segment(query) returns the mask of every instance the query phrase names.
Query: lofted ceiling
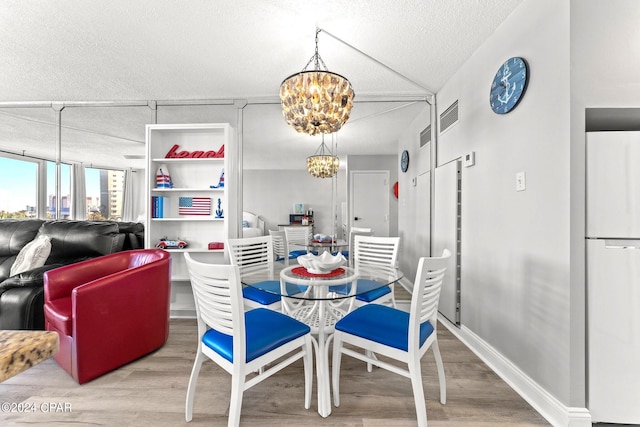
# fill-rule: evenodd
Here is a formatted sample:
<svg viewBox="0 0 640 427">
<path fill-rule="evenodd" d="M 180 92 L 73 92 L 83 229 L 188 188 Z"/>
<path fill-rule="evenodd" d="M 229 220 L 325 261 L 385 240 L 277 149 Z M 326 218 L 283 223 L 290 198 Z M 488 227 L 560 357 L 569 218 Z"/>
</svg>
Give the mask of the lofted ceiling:
<svg viewBox="0 0 640 427">
<path fill-rule="evenodd" d="M 375 154 L 395 153 L 398 133 L 427 105 L 423 99 L 440 88 L 523 0 L 327 0 L 320 2 L 296 0 L 263 1 L 255 0 L 114 0 L 107 2 L 95 0 L 2 0 L 0 8 L 0 107 L 12 107 L 21 103 L 128 101 L 222 100 L 245 99 L 250 103 L 245 109 L 244 128 L 245 146 L 262 153 L 256 167 L 269 156 L 286 149 L 293 155 L 308 156 L 319 146 L 320 138 L 296 134 L 284 124 L 277 105 L 279 85 L 289 75 L 302 69 L 314 52 L 315 30 L 319 26 L 319 53 L 330 70 L 348 77 L 357 95 L 351 121 L 339 132 L 340 153 Z M 53 115 L 32 109 L 1 108 L 0 113 L 0 149 L 21 146 L 21 127 L 15 124 L 18 116 L 32 124 L 27 142 L 33 151 L 41 138 L 49 138 L 51 127 L 44 125 Z M 120 119 L 91 117 L 83 121 L 69 116 L 67 136 L 84 131 L 110 138 L 122 138 L 121 144 L 139 144 L 144 141 L 144 129 L 124 129 L 132 121 L 123 118 L 132 111 L 124 109 Z M 93 161 L 109 162 L 114 150 L 106 153 L 92 153 Z M 291 145 L 301 150 L 296 155 Z M 131 153 L 140 149 L 132 146 Z"/>
</svg>

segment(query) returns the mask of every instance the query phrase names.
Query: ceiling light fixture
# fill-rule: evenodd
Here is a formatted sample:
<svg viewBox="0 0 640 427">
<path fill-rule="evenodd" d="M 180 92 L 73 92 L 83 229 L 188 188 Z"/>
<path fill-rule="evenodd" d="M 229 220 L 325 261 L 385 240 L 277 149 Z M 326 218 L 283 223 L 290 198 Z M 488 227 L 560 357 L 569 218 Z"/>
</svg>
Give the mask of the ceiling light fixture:
<svg viewBox="0 0 640 427">
<path fill-rule="evenodd" d="M 310 175 L 319 178 L 329 178 L 333 176 L 338 172 L 339 166 L 339 158 L 333 155 L 329 149 L 325 144 L 324 139 L 324 133 L 322 136 L 322 143 L 314 155 L 307 157 L 307 170 Z"/>
<path fill-rule="evenodd" d="M 315 52 L 301 72 L 289 76 L 282 83 L 280 89 L 280 97 L 285 121 L 297 131 L 311 135 L 332 133 L 338 131 L 349 118 L 355 94 L 349 81 L 344 77 L 328 70 L 318 52 L 318 35 L 321 30 L 317 27 L 315 39 Z M 314 65 L 314 70 L 307 70 L 312 61 Z"/>
</svg>

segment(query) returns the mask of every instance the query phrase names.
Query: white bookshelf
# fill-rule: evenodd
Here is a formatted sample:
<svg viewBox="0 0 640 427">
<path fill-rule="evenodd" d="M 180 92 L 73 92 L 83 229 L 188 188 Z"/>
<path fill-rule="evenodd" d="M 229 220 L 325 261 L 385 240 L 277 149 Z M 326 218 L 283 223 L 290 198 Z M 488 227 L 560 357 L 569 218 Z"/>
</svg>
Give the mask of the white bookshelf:
<svg viewBox="0 0 640 427">
<path fill-rule="evenodd" d="M 165 157 L 176 144 L 180 147 L 174 151 L 192 154 L 219 151 L 223 145 L 225 154 L 229 152 L 234 141 L 233 130 L 229 124 L 204 124 L 158 124 L 146 126 L 147 169 L 146 194 L 147 208 L 145 234 L 145 244 L 150 248 L 154 248 L 163 237 L 169 240 L 183 240 L 189 244 L 185 249 L 167 249 L 172 255 L 171 300 L 171 317 L 195 317 L 195 306 L 183 253 L 188 252 L 195 258 L 204 262 L 219 263 L 227 263 L 223 249 L 207 249 L 210 242 L 224 242 L 229 235 L 229 218 L 236 216 L 235 195 L 227 181 L 228 156 L 211 158 L 194 157 L 169 158 Z M 210 200 L 209 214 L 201 215 L 192 215 L 181 213 L 179 209 L 180 197 L 206 198 Z M 165 166 L 173 184 L 171 188 L 158 188 L 156 184 L 156 174 L 161 164 Z M 164 210 L 159 216 L 152 208 L 152 197 L 164 197 Z M 223 188 L 211 188 L 218 185 L 223 169 L 225 173 L 225 182 Z M 218 199 L 222 210 L 222 215 L 217 215 Z"/>
</svg>

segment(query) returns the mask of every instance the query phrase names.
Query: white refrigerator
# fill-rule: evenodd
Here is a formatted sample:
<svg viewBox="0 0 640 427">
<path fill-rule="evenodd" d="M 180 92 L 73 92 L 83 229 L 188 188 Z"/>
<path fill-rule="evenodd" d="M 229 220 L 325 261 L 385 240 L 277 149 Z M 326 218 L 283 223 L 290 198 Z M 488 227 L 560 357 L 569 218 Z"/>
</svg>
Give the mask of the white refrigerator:
<svg viewBox="0 0 640 427">
<path fill-rule="evenodd" d="M 640 132 L 587 132 L 587 194 L 587 228 L 586 232 L 587 262 L 588 404 L 593 422 L 640 424 Z"/>
</svg>

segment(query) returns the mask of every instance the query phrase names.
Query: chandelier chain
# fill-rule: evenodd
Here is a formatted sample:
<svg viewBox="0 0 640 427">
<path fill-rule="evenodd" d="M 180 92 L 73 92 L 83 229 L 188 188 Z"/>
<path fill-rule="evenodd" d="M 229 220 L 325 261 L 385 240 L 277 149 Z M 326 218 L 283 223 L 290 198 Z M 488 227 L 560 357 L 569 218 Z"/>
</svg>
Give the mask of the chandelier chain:
<svg viewBox="0 0 640 427">
<path fill-rule="evenodd" d="M 316 27 L 315 44 L 315 52 L 303 68 L 302 70 L 303 72 L 307 70 L 309 66 L 313 61 L 314 65 L 314 70 L 322 70 L 327 71 L 328 69 L 326 65 L 321 57 L 319 53 L 318 43 L 319 39 L 318 35 L 322 30 Z"/>
<path fill-rule="evenodd" d="M 319 57 L 320 59 L 318 47 L 318 42 L 319 36 L 318 38 L 319 32 L 319 28 L 316 28 L 315 41 L 315 68 L 316 70 L 319 69 Z"/>
</svg>

